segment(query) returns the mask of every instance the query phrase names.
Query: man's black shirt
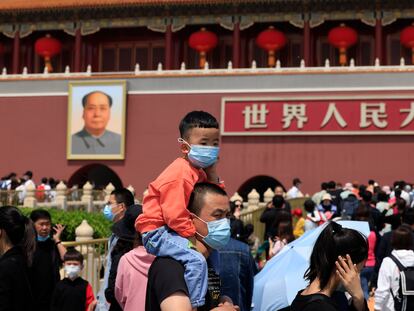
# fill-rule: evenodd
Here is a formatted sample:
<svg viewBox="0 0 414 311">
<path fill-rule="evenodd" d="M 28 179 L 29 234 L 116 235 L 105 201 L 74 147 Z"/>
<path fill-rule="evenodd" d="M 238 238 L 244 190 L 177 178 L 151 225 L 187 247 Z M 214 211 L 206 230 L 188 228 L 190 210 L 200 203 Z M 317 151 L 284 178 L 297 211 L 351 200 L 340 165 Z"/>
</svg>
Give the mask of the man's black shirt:
<svg viewBox="0 0 414 311">
<path fill-rule="evenodd" d="M 148 281 L 147 286 L 145 311 L 161 311 L 160 306 L 163 300 L 175 293 L 181 292 L 190 297 L 185 281 L 184 276 L 185 268 L 177 261 L 168 257 L 157 257 L 152 264 L 148 273 Z M 198 311 L 210 310 L 218 305 L 218 301 L 220 293 L 220 283 L 219 276 L 215 274 L 214 269 L 209 267 L 208 291 L 206 295 L 206 305 L 197 308 Z"/>
</svg>

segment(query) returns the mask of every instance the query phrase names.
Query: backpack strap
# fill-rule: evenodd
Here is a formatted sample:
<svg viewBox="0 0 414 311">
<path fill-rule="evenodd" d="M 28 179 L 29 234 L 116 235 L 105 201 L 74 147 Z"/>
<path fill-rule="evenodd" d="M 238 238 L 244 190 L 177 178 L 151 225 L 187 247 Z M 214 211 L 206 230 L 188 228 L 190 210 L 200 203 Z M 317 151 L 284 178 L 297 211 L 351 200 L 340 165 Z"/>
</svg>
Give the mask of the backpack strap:
<svg viewBox="0 0 414 311">
<path fill-rule="evenodd" d="M 394 261 L 394 262 L 397 266 L 400 272 L 405 270 L 407 268 L 393 255 L 391 253 L 389 257 Z"/>
</svg>

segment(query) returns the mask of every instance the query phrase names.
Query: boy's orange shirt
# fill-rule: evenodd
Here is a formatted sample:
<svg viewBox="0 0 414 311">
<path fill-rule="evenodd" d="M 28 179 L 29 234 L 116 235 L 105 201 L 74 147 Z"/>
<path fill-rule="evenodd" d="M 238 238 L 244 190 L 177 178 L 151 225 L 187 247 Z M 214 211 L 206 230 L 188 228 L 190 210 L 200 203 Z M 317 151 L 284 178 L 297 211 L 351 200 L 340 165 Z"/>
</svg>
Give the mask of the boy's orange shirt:
<svg viewBox="0 0 414 311">
<path fill-rule="evenodd" d="M 207 181 L 206 173 L 201 169 L 194 168 L 185 158 L 178 158 L 167 167 L 148 187 L 148 193 L 143 202 L 143 213 L 137 219 L 135 224 L 136 230 L 142 233 L 151 231 L 166 225 L 183 237 L 190 237 L 195 235 L 195 228 L 190 217 L 190 213 L 187 208 L 190 196 L 196 183 Z"/>
</svg>

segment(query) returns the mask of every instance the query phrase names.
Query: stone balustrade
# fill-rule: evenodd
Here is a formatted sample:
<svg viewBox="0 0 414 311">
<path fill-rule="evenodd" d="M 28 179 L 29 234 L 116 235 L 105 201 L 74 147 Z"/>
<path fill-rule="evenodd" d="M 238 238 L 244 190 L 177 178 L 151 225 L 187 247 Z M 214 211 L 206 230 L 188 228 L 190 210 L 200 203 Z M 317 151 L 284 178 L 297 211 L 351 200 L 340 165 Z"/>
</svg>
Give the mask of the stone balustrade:
<svg viewBox="0 0 414 311">
<path fill-rule="evenodd" d="M 50 191 L 45 191 L 47 195 L 38 195 L 39 190 L 38 190 L 31 184 L 27 185 L 25 196 L 22 202 L 13 202 L 7 199 L 2 204 L 10 204 L 33 208 L 39 207 L 56 208 L 64 210 L 73 209 L 83 209 L 89 212 L 100 210 L 109 201 L 109 197 L 111 193 L 115 188 L 113 184 L 109 183 L 103 190 L 95 189 L 90 182 L 86 182 L 82 188 L 83 189 L 70 189 L 61 181 L 56 187 L 56 188 Z M 2 195 L 7 198 L 16 197 L 16 191 L 2 191 Z M 135 189 L 130 185 L 126 188 L 135 194 Z M 38 197 L 47 198 L 40 201 L 39 202 Z M 54 192 L 53 198 L 49 197 L 52 192 Z M 141 201 L 136 200 L 136 204 Z M 76 196 L 74 193 L 76 190 Z"/>
</svg>

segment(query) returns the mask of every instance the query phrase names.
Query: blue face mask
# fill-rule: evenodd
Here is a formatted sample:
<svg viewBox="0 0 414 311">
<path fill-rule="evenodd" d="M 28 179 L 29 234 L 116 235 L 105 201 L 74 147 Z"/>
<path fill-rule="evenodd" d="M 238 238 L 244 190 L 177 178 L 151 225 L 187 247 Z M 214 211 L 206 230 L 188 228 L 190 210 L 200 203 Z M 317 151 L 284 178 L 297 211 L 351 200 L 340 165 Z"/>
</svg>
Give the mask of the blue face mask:
<svg viewBox="0 0 414 311">
<path fill-rule="evenodd" d="M 196 217 L 201 221 L 207 224 L 208 232 L 207 236 L 203 236 L 198 233 L 196 233 L 203 237 L 203 241 L 209 246 L 214 249 L 220 249 L 226 246 L 230 239 L 230 223 L 229 219 L 225 218 L 213 221 L 207 222 L 201 219 L 197 216 L 193 214 Z"/>
<path fill-rule="evenodd" d="M 106 204 L 104 207 L 103 212 L 105 218 L 111 221 L 113 220 L 114 216 L 112 212 L 112 206 L 110 204 Z"/>
<path fill-rule="evenodd" d="M 190 145 L 180 137 L 179 142 L 187 144 L 191 148 L 188 154 L 188 159 L 193 166 L 199 168 L 206 168 L 214 164 L 217 160 L 219 153 L 220 148 L 213 146 L 194 145 Z"/>
<path fill-rule="evenodd" d="M 44 237 L 37 235 L 37 241 L 42 242 L 48 241 L 47 240 L 51 237 L 49 235 L 45 237 Z"/>
</svg>

